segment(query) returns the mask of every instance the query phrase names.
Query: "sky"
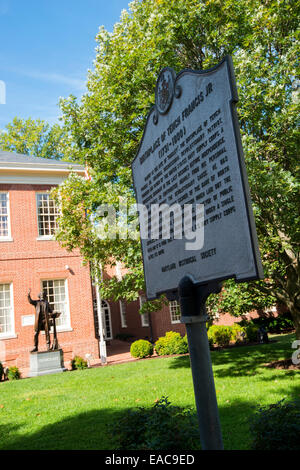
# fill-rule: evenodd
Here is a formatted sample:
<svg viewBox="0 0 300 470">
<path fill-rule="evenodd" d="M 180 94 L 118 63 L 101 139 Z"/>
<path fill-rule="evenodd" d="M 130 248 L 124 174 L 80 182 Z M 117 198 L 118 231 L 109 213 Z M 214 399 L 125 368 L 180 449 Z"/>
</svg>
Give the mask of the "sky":
<svg viewBox="0 0 300 470">
<path fill-rule="evenodd" d="M 7 124 L 16 116 L 23 118 L 43 119 L 51 125 L 58 122 L 58 118 L 60 114 L 58 103 L 60 97 L 66 97 L 72 94 L 79 98 L 84 93 L 87 74 L 87 70 L 92 68 L 95 57 L 95 37 L 102 24 L 108 31 L 112 31 L 114 24 L 120 20 L 121 11 L 128 8 L 129 0 L 0 0 L 0 129 L 4 129 Z"/>
</svg>

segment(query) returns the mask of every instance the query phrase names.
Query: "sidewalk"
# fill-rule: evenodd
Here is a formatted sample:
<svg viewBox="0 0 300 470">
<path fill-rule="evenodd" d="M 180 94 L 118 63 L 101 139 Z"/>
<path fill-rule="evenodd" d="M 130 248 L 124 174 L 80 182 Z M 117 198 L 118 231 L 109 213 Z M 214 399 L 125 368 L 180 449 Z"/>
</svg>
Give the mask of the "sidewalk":
<svg viewBox="0 0 300 470">
<path fill-rule="evenodd" d="M 135 361 L 136 359 L 132 357 L 130 353 L 130 349 L 131 343 L 115 339 L 114 340 L 108 341 L 106 346 L 107 352 L 107 364 L 109 365 L 118 363 L 122 363 L 131 361 Z M 101 366 L 101 359 L 96 359 L 98 360 L 93 361 L 91 365 L 93 367 L 97 367 Z"/>
<path fill-rule="evenodd" d="M 130 349 L 131 343 L 115 339 L 114 340 L 108 341 L 106 349 L 107 349 L 107 364 L 109 365 L 134 361 L 140 360 L 139 359 L 132 357 L 130 353 Z M 92 367 L 97 367 L 101 366 L 101 361 L 102 360 L 98 359 L 92 363 Z M 154 352 L 152 358 L 157 356 L 156 352 Z"/>
</svg>

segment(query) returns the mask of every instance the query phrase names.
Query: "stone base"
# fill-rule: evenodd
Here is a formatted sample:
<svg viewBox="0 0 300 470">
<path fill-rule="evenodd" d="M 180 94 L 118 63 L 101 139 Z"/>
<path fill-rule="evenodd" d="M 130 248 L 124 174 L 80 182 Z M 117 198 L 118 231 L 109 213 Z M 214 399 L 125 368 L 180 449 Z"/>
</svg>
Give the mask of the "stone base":
<svg viewBox="0 0 300 470">
<path fill-rule="evenodd" d="M 33 377 L 43 375 L 56 373 L 63 372 L 67 370 L 64 366 L 63 357 L 63 352 L 60 348 L 59 350 L 47 351 L 38 352 L 30 353 L 30 369 L 28 377 Z"/>
</svg>

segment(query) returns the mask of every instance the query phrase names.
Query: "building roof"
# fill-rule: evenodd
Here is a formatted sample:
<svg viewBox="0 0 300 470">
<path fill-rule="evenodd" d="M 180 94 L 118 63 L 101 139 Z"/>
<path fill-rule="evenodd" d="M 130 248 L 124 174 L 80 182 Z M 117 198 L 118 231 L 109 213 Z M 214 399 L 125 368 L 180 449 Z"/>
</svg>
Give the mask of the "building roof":
<svg viewBox="0 0 300 470">
<path fill-rule="evenodd" d="M 43 158 L 26 155 L 18 153 L 0 150 L 0 183 L 4 184 L 9 183 L 58 184 L 60 183 L 73 171 L 81 176 L 85 175 L 85 167 L 76 163 L 52 159 Z"/>
<path fill-rule="evenodd" d="M 11 166 L 15 166 L 19 167 L 20 165 L 29 166 L 36 165 L 40 167 L 53 167 L 64 168 L 69 170 L 72 168 L 75 170 L 84 170 L 83 166 L 76 163 L 52 159 L 42 158 L 18 153 L 0 150 L 0 168 Z"/>
</svg>

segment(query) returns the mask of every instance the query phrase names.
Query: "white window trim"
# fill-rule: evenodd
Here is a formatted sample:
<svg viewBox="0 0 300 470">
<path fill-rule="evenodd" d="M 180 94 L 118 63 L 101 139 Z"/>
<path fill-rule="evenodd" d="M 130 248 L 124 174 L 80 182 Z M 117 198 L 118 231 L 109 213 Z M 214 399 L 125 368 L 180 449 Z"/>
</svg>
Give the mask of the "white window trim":
<svg viewBox="0 0 300 470">
<path fill-rule="evenodd" d="M 113 338 L 112 324 L 111 311 L 110 306 L 108 301 L 104 300 L 102 300 L 101 303 L 101 310 L 103 325 L 104 326 L 105 340 L 112 340 Z M 108 319 L 110 332 L 110 336 L 107 336 L 106 324 L 105 313 L 105 309 L 107 310 L 108 314 Z M 106 304 L 105 305 L 103 308 L 102 303 L 102 302 Z"/>
<path fill-rule="evenodd" d="M 50 281 L 63 280 L 64 282 L 66 299 L 66 303 L 67 323 L 64 325 L 57 325 L 56 328 L 57 332 L 66 332 L 73 331 L 73 329 L 71 326 L 70 310 L 69 299 L 69 294 L 68 283 L 67 279 L 61 278 L 44 278 L 46 279 L 41 279 L 41 293 L 43 290 L 43 282 L 46 281 Z M 43 332 L 42 332 L 42 333 L 46 334 Z"/>
<path fill-rule="evenodd" d="M 15 332 L 15 323 L 14 304 L 13 285 L 13 283 L 12 282 L 8 283 L 10 282 L 4 283 L 4 282 L 0 284 L 9 284 L 10 286 L 10 291 L 11 311 L 11 320 L 12 330 L 9 332 L 5 332 L 1 333 L 0 331 L 0 339 L 8 339 L 17 338 L 17 336 Z"/>
<path fill-rule="evenodd" d="M 11 223 L 10 204 L 10 195 L 8 191 L 0 191 L 0 194 L 6 194 L 7 196 L 7 207 L 8 225 L 8 235 L 6 236 L 0 236 L 0 242 L 6 242 L 13 241 L 13 239 L 11 235 Z"/>
<path fill-rule="evenodd" d="M 148 327 L 150 326 L 149 321 L 149 314 L 145 313 L 147 314 L 141 314 L 141 323 L 142 327 Z M 141 295 L 143 296 L 139 296 L 140 308 L 141 308 L 143 304 L 146 300 L 145 296 Z"/>
<path fill-rule="evenodd" d="M 172 312 L 171 310 L 172 306 L 170 301 L 169 306 L 170 316 L 171 324 L 177 324 L 181 322 L 180 319 L 180 318 L 177 320 L 173 320 L 172 317 Z M 173 302 L 175 302 L 174 300 Z"/>
<path fill-rule="evenodd" d="M 127 328 L 126 313 L 126 305 L 124 300 L 119 300 L 120 311 L 121 327 L 123 328 Z"/>
<path fill-rule="evenodd" d="M 55 235 L 40 235 L 39 232 L 39 222 L 38 203 L 38 195 L 40 195 L 47 194 L 50 198 L 50 191 L 48 190 L 44 191 L 38 191 L 34 194 L 36 194 L 36 213 L 37 231 L 37 235 L 36 240 L 39 241 L 55 241 Z"/>
</svg>

